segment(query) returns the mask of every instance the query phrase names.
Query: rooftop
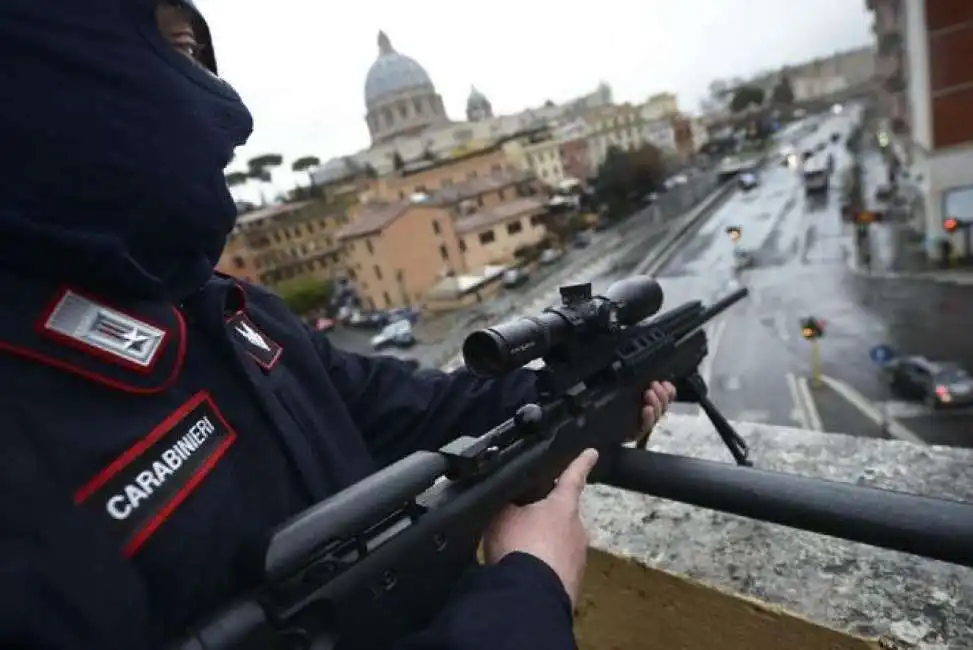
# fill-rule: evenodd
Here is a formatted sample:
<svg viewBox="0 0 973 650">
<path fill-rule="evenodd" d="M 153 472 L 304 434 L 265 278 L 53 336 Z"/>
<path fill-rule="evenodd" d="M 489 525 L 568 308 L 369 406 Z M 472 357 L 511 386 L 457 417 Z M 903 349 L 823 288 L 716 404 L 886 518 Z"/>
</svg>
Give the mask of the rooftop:
<svg viewBox="0 0 973 650">
<path fill-rule="evenodd" d="M 409 200 L 401 200 L 393 202 L 385 202 L 373 201 L 362 204 L 359 214 L 352 223 L 341 229 L 337 234 L 338 239 L 350 239 L 380 232 L 400 216 L 406 213 L 414 204 Z"/>
<path fill-rule="evenodd" d="M 583 509 L 594 547 L 610 554 L 596 554 L 597 572 L 589 571 L 589 589 L 606 598 L 591 597 L 582 613 L 581 635 L 587 635 L 585 627 L 616 629 L 636 617 L 631 630 L 616 631 L 614 647 L 627 648 L 665 640 L 668 648 L 711 647 L 705 639 L 720 638 L 721 650 L 843 648 L 942 650 L 973 648 L 973 570 L 957 566 L 597 485 L 585 491 Z M 973 450 L 917 445 L 901 442 L 742 423 L 736 429 L 748 441 L 756 467 L 930 496 L 973 501 Z M 668 415 L 653 434 L 651 447 L 658 451 L 731 463 L 727 452 L 709 422 L 696 417 Z M 614 562 L 631 560 L 648 566 L 642 578 L 606 577 L 605 556 Z M 855 641 L 854 636 L 882 640 L 882 645 Z M 651 634 L 636 646 L 628 635 Z M 847 634 L 836 636 L 801 619 Z M 740 595 L 746 600 L 727 600 L 719 591 Z M 717 591 L 703 589 L 697 583 L 715 587 Z M 795 618 L 774 608 L 793 612 Z"/>
<path fill-rule="evenodd" d="M 523 171 L 510 171 L 504 170 L 462 182 L 449 187 L 441 188 L 434 192 L 430 197 L 433 202 L 442 205 L 447 205 L 478 196 L 484 193 L 498 190 L 533 178 L 531 173 Z"/>
<path fill-rule="evenodd" d="M 461 234 L 478 231 L 509 220 L 542 210 L 546 207 L 546 201 L 538 198 L 519 198 L 469 215 L 456 218 L 456 231 Z"/>
<path fill-rule="evenodd" d="M 252 224 L 269 219 L 298 211 L 314 202 L 312 201 L 301 201 L 301 202 L 277 204 L 262 208 L 240 215 L 237 220 L 236 225 L 240 226 Z"/>
</svg>

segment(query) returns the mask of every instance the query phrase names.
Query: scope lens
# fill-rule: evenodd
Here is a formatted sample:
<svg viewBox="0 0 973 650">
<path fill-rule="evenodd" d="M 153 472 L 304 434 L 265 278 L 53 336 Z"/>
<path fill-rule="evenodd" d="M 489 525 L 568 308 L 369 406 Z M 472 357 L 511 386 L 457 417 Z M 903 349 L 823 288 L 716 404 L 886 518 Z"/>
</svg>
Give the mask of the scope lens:
<svg viewBox="0 0 973 650">
<path fill-rule="evenodd" d="M 494 377 L 502 374 L 506 371 L 509 364 L 509 356 L 507 344 L 498 334 L 489 329 L 475 331 L 466 337 L 463 346 L 463 357 L 468 368 L 476 375 L 486 377 Z"/>
</svg>

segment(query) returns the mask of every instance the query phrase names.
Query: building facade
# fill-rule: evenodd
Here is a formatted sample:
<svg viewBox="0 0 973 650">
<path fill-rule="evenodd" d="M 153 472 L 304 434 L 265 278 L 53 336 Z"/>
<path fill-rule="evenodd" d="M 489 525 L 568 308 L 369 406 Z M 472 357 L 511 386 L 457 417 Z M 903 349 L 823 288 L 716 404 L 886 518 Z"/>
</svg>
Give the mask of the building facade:
<svg viewBox="0 0 973 650">
<path fill-rule="evenodd" d="M 338 230 L 349 223 L 345 205 L 339 202 L 312 200 L 271 206 L 240 215 L 217 266 L 217 270 L 232 276 L 273 289 L 295 279 L 329 280 L 343 275 L 343 252 L 337 236 Z"/>
<path fill-rule="evenodd" d="M 546 195 L 532 176 L 519 171 L 489 169 L 487 173 L 425 192 L 413 192 L 402 198 L 378 199 L 362 204 L 359 214 L 337 235 L 344 246 L 348 277 L 355 282 L 360 294 L 373 309 L 421 304 L 428 292 L 446 277 L 477 274 L 485 265 L 510 263 L 517 248 L 539 242 L 546 234 L 541 217 L 546 209 Z M 453 177 L 458 179 L 464 172 L 454 170 Z"/>
<path fill-rule="evenodd" d="M 875 15 L 875 30 L 880 52 L 881 100 L 892 137 L 891 153 L 907 167 L 919 190 L 919 204 L 915 213 L 916 225 L 925 232 L 927 256 L 937 260 L 940 255 L 939 243 L 949 239 L 957 249 L 962 246 L 962 233 L 950 235 L 943 226 L 949 216 L 944 211 L 945 196 L 952 190 L 973 186 L 973 76 L 973 3 L 950 0 L 867 0 L 867 6 Z"/>
</svg>

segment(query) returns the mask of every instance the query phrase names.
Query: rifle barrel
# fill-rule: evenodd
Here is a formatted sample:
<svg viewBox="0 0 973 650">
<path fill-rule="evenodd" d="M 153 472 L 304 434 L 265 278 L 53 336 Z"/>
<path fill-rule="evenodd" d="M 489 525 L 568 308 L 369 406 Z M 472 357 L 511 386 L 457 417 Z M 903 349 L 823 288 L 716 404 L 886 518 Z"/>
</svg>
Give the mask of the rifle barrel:
<svg viewBox="0 0 973 650">
<path fill-rule="evenodd" d="M 750 468 L 744 469 L 729 464 L 622 447 L 601 480 L 607 485 L 723 512 L 969 567 L 973 567 L 973 504 L 913 495 L 894 491 Z"/>
</svg>

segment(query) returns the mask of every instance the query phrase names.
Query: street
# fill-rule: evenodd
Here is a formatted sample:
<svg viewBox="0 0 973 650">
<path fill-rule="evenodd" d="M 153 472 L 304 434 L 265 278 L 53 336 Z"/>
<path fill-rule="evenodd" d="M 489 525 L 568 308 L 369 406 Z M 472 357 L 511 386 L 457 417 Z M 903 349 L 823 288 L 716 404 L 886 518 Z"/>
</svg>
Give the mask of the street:
<svg viewBox="0 0 973 650">
<path fill-rule="evenodd" d="M 919 354 L 935 360 L 953 360 L 973 369 L 973 350 L 964 333 L 973 318 L 973 287 L 906 277 L 870 276 L 848 267 L 853 235 L 841 221 L 837 191 L 833 188 L 826 206 L 811 207 L 805 203 L 797 174 L 782 168 L 767 171 L 753 205 L 741 209 L 739 203 L 730 203 L 712 217 L 693 243 L 681 250 L 661 273 L 668 293 L 678 283 L 678 293 L 711 300 L 735 286 L 732 268 L 733 244 L 724 230 L 732 225 L 744 228 L 739 242 L 756 251 L 754 267 L 743 272 L 739 280 L 751 290 L 749 299 L 729 310 L 710 331 L 711 355 L 702 372 L 709 379 L 712 398 L 728 418 L 868 436 L 890 436 L 933 444 L 973 446 L 973 410 L 936 412 L 889 394 L 885 378 L 869 357 L 871 347 L 885 343 L 901 354 Z M 822 385 L 812 382 L 812 344 L 801 337 L 800 318 L 813 316 L 826 322 L 825 337 L 819 342 Z M 834 116 L 800 146 L 810 146 L 829 137 L 832 130 L 848 132 L 850 116 Z M 836 161 L 835 179 L 851 160 L 843 144 L 828 144 Z M 891 264 L 893 250 L 880 250 L 876 255 Z M 891 238 L 876 238 L 878 246 L 893 246 Z M 888 433 L 882 433 L 882 419 L 889 419 Z M 679 412 L 699 412 L 695 407 L 679 407 Z M 873 169 L 869 176 L 878 179 L 882 176 Z"/>
<path fill-rule="evenodd" d="M 964 340 L 964 325 L 973 322 L 973 287 L 860 271 L 852 265 L 853 228 L 841 221 L 838 180 L 852 159 L 842 140 L 857 118 L 854 107 L 841 114 L 825 116 L 816 130 L 801 132 L 793 144 L 798 152 L 825 144 L 836 162 L 831 191 L 824 204 L 806 202 L 799 171 L 771 162 L 762 172 L 759 186 L 748 192 L 735 190 L 656 274 L 665 292 L 664 310 L 694 299 L 710 303 L 743 284 L 751 294 L 708 327 L 710 354 L 700 370 L 710 387 L 710 397 L 729 419 L 868 436 L 888 436 L 933 444 L 973 446 L 972 410 L 934 413 L 890 395 L 882 374 L 868 356 L 873 345 L 886 344 L 902 354 L 921 354 L 938 360 L 955 360 L 973 370 L 973 347 Z M 635 267 L 664 241 L 674 221 L 647 225 L 634 218 L 615 229 L 598 234 L 589 248 L 573 251 L 522 289 L 506 292 L 482 305 L 436 321 L 436 328 L 417 328 L 420 344 L 403 354 L 428 365 L 441 365 L 454 356 L 468 333 L 518 314 L 530 314 L 558 301 L 558 285 L 591 281 L 597 290 L 632 273 Z M 801 336 L 800 319 L 812 316 L 825 322 L 825 337 L 819 341 L 821 382 L 812 381 L 812 345 Z M 370 333 L 344 330 L 332 334 L 338 346 L 366 352 Z M 873 243 L 878 264 L 892 266 L 895 255 L 893 238 L 876 236 Z M 749 251 L 754 262 L 748 269 L 735 272 L 735 251 Z M 674 413 L 702 414 L 696 405 L 676 404 Z M 735 243 L 726 232 L 731 225 L 742 230 Z M 877 181 L 883 173 L 874 169 L 865 175 Z M 831 143 L 831 133 L 841 133 L 841 142 Z"/>
</svg>

